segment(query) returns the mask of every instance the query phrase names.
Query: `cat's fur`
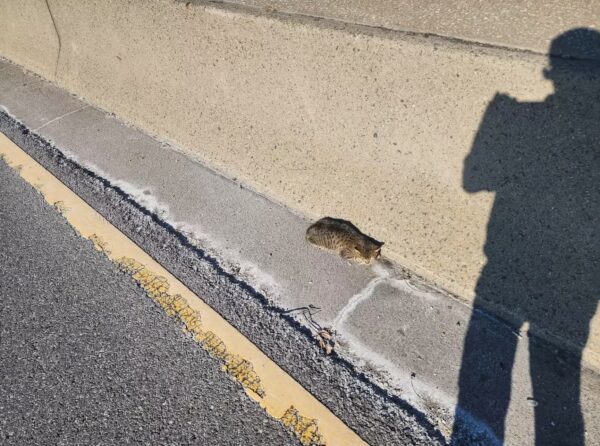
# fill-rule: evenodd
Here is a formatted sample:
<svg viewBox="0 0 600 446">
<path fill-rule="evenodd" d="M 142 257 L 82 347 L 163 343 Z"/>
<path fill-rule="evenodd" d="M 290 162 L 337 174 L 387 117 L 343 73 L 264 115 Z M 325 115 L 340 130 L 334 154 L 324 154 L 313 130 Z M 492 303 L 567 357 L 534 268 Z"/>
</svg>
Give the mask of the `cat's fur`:
<svg viewBox="0 0 600 446">
<path fill-rule="evenodd" d="M 381 253 L 381 248 L 384 243 L 376 240 L 364 234 L 355 226 L 350 221 L 328 217 L 324 217 L 313 224 L 307 229 L 306 236 L 306 240 L 319 247 L 337 251 L 342 258 L 357 261 L 363 263 L 371 263 L 380 257 Z"/>
</svg>

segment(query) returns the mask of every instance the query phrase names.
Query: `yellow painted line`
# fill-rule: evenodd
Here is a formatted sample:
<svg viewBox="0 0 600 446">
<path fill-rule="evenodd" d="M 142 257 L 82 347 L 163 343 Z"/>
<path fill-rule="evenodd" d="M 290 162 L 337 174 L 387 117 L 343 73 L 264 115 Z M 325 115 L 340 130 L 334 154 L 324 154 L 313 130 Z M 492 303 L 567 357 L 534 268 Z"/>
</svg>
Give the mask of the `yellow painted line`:
<svg viewBox="0 0 600 446">
<path fill-rule="evenodd" d="M 367 445 L 364 441 L 313 396 L 210 307 L 134 243 L 4 135 L 0 132 L 0 156 L 43 195 L 46 201 L 55 207 L 82 236 L 92 241 L 97 249 L 101 251 L 142 286 L 148 295 L 155 301 L 172 317 L 178 319 L 200 345 L 212 355 L 223 362 L 223 369 L 243 385 L 246 393 L 271 415 L 294 432 L 304 445 L 338 445 L 342 446 Z"/>
</svg>

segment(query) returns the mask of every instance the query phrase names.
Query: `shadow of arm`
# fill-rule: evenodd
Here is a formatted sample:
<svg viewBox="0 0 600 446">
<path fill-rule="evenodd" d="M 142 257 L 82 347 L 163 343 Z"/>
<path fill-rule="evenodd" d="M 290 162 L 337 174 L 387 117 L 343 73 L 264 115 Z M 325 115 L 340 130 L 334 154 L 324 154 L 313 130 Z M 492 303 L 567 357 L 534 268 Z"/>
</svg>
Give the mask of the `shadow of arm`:
<svg viewBox="0 0 600 446">
<path fill-rule="evenodd" d="M 506 156 L 510 149 L 510 140 L 511 132 L 509 127 L 511 117 L 514 118 L 517 102 L 508 96 L 497 93 L 488 106 L 474 140 L 471 151 L 464 161 L 463 180 L 463 188 L 470 193 L 475 193 L 481 191 L 494 191 L 506 181 Z"/>
</svg>

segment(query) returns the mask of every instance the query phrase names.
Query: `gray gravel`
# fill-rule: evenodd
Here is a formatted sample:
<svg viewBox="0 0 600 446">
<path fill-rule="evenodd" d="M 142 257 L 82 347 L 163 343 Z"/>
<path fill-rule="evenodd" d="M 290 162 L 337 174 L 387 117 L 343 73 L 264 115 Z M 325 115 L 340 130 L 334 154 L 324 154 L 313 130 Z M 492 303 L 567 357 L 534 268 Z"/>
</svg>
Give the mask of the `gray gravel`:
<svg viewBox="0 0 600 446">
<path fill-rule="evenodd" d="M 135 283 L 76 233 L 57 212 L 44 202 L 41 196 L 0 160 L 0 445 L 119 444 L 298 445 L 295 438 L 247 397 L 243 389 L 220 370 L 220 363 L 209 356 L 152 302 Z"/>
<path fill-rule="evenodd" d="M 122 191 L 96 175 L 64 157 L 60 151 L 0 111 L 0 130 L 44 166 L 112 223 L 139 245 L 203 299 L 329 408 L 341 419 L 371 445 L 427 445 L 446 444 L 442 435 L 427 419 L 425 415 L 401 399 L 388 393 L 354 370 L 352 365 L 336 356 L 325 357 L 310 333 L 293 319 L 270 305 L 266 298 L 242 280 L 225 272 L 217 261 L 200 248 L 191 245 L 185 237 L 158 217 L 139 206 Z"/>
</svg>

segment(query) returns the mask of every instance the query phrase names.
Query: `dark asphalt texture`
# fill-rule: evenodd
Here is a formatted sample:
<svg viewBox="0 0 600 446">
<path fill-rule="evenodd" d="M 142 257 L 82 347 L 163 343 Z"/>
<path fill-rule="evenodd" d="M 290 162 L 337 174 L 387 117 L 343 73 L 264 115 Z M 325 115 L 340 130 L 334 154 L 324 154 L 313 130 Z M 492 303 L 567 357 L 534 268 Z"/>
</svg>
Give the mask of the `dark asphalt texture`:
<svg viewBox="0 0 600 446">
<path fill-rule="evenodd" d="M 242 388 L 220 369 L 220 363 L 209 356 L 151 301 L 135 283 L 75 232 L 58 212 L 48 205 L 36 191 L 0 160 L 0 445 L 102 445 L 115 444 L 290 445 L 299 444 L 293 436 L 248 398 Z"/>
</svg>

